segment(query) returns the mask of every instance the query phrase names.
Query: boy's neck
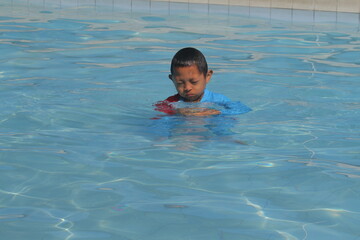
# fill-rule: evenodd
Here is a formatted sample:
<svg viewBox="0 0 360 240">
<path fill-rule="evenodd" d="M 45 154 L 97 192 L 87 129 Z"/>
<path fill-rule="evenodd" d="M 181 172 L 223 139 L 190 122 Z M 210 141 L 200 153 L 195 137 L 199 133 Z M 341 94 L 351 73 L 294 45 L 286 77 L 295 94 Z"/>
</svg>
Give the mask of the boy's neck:
<svg viewBox="0 0 360 240">
<path fill-rule="evenodd" d="M 206 91 L 207 91 L 205 88 L 204 91 L 200 97 L 194 101 L 188 101 L 184 98 L 180 96 L 181 99 L 185 102 L 189 102 L 192 103 L 190 102 L 194 103 L 201 102 L 201 101 L 204 96 Z"/>
</svg>

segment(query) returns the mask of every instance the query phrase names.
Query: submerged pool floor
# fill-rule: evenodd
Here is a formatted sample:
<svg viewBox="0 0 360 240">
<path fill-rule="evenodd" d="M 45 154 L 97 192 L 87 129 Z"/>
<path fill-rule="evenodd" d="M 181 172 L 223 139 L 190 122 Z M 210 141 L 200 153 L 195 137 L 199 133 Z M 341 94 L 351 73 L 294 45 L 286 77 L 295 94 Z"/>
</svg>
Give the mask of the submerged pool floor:
<svg viewBox="0 0 360 240">
<path fill-rule="evenodd" d="M 360 219 L 360 157 L 359 113 L 360 41 L 358 26 L 347 24 L 300 24 L 240 16 L 179 13 L 171 15 L 164 13 L 128 13 L 88 8 L 45 8 L 41 6 L 18 5 L 9 3 L 0 3 L 0 225 L 1 239 L 109 239 L 169 240 L 322 239 L 358 239 Z M 202 50 L 215 73 L 207 88 L 250 106 L 254 111 L 243 115 L 200 118 L 170 117 L 154 111 L 152 104 L 176 93 L 168 77 L 171 57 L 179 48 L 193 46 Z"/>
</svg>

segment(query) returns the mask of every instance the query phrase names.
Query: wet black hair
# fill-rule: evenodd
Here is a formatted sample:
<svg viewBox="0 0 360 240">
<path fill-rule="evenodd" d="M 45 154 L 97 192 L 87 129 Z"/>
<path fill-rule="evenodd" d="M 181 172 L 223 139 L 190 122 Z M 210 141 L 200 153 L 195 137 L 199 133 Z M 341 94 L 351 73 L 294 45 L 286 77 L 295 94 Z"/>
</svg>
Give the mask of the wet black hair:
<svg viewBox="0 0 360 240">
<path fill-rule="evenodd" d="M 190 47 L 188 47 L 180 50 L 175 54 L 172 60 L 170 70 L 172 75 L 176 74 L 175 73 L 175 68 L 180 67 L 185 67 L 189 66 L 196 65 L 200 73 L 204 74 L 205 77 L 208 71 L 208 67 L 207 62 L 204 55 L 198 50 L 194 48 Z"/>
</svg>

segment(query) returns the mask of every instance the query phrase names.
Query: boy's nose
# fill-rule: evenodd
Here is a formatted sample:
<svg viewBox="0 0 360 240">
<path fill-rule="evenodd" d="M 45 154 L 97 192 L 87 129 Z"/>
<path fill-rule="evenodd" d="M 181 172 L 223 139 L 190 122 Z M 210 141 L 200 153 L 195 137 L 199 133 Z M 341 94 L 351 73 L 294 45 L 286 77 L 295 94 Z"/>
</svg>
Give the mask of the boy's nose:
<svg viewBox="0 0 360 240">
<path fill-rule="evenodd" d="M 189 91 L 191 90 L 191 84 L 185 84 L 184 90 L 188 92 Z"/>
</svg>

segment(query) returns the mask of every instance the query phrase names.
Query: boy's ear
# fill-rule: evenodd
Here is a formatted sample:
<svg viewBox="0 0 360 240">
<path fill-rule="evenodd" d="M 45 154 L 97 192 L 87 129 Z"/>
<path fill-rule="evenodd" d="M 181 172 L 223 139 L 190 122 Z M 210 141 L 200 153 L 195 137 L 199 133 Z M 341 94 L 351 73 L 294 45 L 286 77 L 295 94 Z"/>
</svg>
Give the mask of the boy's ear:
<svg viewBox="0 0 360 240">
<path fill-rule="evenodd" d="M 171 80 L 173 80 L 172 77 L 171 73 L 170 75 L 169 73 L 168 78 Z"/>
<path fill-rule="evenodd" d="M 210 69 L 207 73 L 206 76 L 206 82 L 207 84 L 210 80 L 213 74 L 213 70 Z"/>
</svg>

